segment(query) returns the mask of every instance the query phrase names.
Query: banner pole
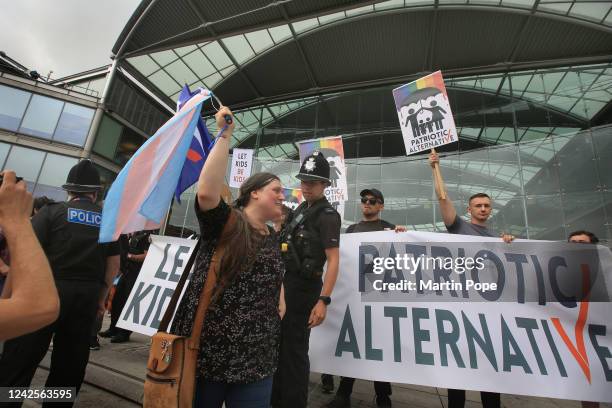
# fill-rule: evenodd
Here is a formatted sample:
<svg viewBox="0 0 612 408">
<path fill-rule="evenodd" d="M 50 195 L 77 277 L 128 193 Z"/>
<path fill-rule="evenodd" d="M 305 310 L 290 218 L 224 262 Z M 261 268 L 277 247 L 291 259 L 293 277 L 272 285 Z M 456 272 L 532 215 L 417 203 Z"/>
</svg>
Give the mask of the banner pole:
<svg viewBox="0 0 612 408">
<path fill-rule="evenodd" d="M 435 163 L 433 168 L 434 180 L 436 187 L 436 191 L 438 195 L 439 198 L 445 200 L 447 199 L 445 186 L 442 178 L 439 166 L 439 163 Z M 436 151 L 433 147 L 431 150 L 432 153 L 436 153 Z"/>
</svg>

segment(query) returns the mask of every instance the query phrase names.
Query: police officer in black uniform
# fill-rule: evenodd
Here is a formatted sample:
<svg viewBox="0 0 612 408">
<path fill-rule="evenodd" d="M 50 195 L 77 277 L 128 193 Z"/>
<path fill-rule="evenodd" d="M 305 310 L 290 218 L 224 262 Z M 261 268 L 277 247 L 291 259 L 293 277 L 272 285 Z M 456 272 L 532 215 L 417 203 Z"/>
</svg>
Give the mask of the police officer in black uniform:
<svg viewBox="0 0 612 408">
<path fill-rule="evenodd" d="M 150 245 L 150 233 L 146 231 L 138 231 L 138 232 L 127 234 L 124 240 L 120 240 L 121 245 L 121 275 L 112 301 L 111 314 L 111 323 L 109 329 L 103 332 L 99 333 L 101 337 L 111 338 L 111 343 L 120 343 L 127 342 L 132 332 L 115 326 L 134 286 Z"/>
<path fill-rule="evenodd" d="M 77 392 L 82 384 L 89 355 L 90 331 L 98 313 L 103 312 L 107 291 L 119 267 L 119 251 L 117 243 L 105 244 L 98 243 L 101 218 L 101 207 L 96 204 L 97 195 L 101 188 L 99 173 L 90 160 L 82 160 L 69 171 L 66 184 L 62 186 L 68 193 L 68 201 L 50 204 L 42 208 L 32 219 L 33 227 L 51 265 L 60 300 L 60 315 L 56 322 L 37 331 L 6 342 L 0 363 L 0 387 L 28 387 L 39 364 L 47 352 L 52 338 L 53 342 L 50 371 L 45 387 L 75 387 Z M 21 406 L 20 402 L 12 406 Z"/>
<path fill-rule="evenodd" d="M 324 190 L 330 183 L 330 165 L 321 152 L 316 151 L 304 160 L 297 178 L 301 180 L 302 193 L 305 200 L 295 211 L 281 235 L 281 247 L 286 269 L 284 284 L 286 307 L 286 313 L 282 321 L 281 339 L 278 370 L 275 374 L 272 403 L 274 407 L 302 408 L 307 406 L 308 387 L 310 367 L 308 353 L 310 329 L 322 323 L 325 318 L 327 305 L 331 303 L 331 295 L 337 277 L 339 260 L 339 240 L 341 221 L 338 213 L 325 198 Z M 323 281 L 324 266 L 327 261 L 324 280 Z"/>
</svg>

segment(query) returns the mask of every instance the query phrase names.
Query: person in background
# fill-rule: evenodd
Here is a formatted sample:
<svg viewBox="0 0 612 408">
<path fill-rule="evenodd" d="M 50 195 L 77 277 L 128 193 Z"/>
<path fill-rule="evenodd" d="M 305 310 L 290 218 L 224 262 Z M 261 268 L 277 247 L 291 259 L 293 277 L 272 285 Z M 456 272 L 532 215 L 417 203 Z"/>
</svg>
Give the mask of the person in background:
<svg viewBox="0 0 612 408">
<path fill-rule="evenodd" d="M 378 189 L 363 189 L 360 194 L 361 198 L 362 221 L 351 225 L 346 229 L 346 233 L 356 233 L 377 231 L 394 230 L 397 232 L 405 232 L 406 228 L 402 226 L 398 226 L 381 219 L 380 215 L 384 207 L 384 196 Z M 350 400 L 355 379 L 348 377 L 342 377 L 334 399 L 325 406 L 328 408 L 348 408 L 352 405 Z M 392 407 L 390 396 L 392 394 L 391 383 L 375 381 L 374 386 L 376 397 L 376 403 L 377 407 Z M 329 373 L 324 375 L 332 377 Z"/>
<path fill-rule="evenodd" d="M 50 369 L 45 387 L 74 387 L 78 393 L 84 378 L 89 356 L 89 344 L 91 329 L 98 313 L 103 313 L 106 296 L 119 267 L 118 244 L 102 244 L 98 243 L 101 218 L 101 207 L 95 203 L 101 188 L 99 172 L 90 160 L 83 160 L 71 168 L 66 182 L 62 187 L 68 192 L 68 201 L 49 204 L 43 207 L 32 219 L 32 226 L 50 264 L 60 300 L 60 315 L 54 323 L 32 333 L 7 341 L 0 362 L 0 387 L 29 387 L 38 365 L 48 351 L 50 343 L 53 338 Z M 17 267 L 12 252 L 11 267 Z M 28 217 L 31 209 L 28 205 Z"/>
<path fill-rule="evenodd" d="M 277 219 L 273 221 L 273 227 L 276 232 L 280 233 L 288 221 L 291 217 L 292 210 L 288 207 L 284 205 L 282 207 L 282 212 L 281 216 Z"/>
<path fill-rule="evenodd" d="M 200 226 L 201 242 L 190 281 L 176 313 L 171 331 L 175 335 L 190 336 L 198 302 L 208 276 L 210 263 L 215 249 L 223 247 L 228 248 L 218 266 L 216 285 L 211 294 L 211 303 L 206 312 L 201 338 L 196 375 L 197 379 L 194 407 L 220 407 L 224 404 L 229 407 L 269 408 L 273 374 L 276 370 L 282 314 L 281 284 L 284 271 L 277 233 L 266 224 L 280 217 L 284 194 L 279 178 L 271 173 L 257 173 L 249 177 L 241 186 L 239 196 L 231 208 L 222 198 L 230 144 L 235 123 L 227 124 L 223 117 L 232 113 L 223 106 L 216 115 L 217 125 L 222 131 L 204 165 L 197 183 L 195 210 Z M 227 223 L 227 231 L 221 235 Z"/>
<path fill-rule="evenodd" d="M 568 242 L 574 243 L 578 243 L 597 244 L 599 241 L 598 237 L 593 233 L 585 230 L 579 230 L 573 232 L 569 234 L 568 238 Z M 597 402 L 585 401 L 581 402 L 583 408 L 599 408 L 600 404 Z"/>
<path fill-rule="evenodd" d="M 467 210 L 471 217 L 470 222 L 464 221 L 458 214 L 452 202 L 448 198 L 447 194 L 445 199 L 440 198 L 441 186 L 437 185 L 435 174 L 433 177 L 439 202 L 443 220 L 447 231 L 452 234 L 458 234 L 479 236 L 494 237 L 495 235 L 488 227 L 487 223 L 492 211 L 492 205 L 490 197 L 484 193 L 476 193 L 469 198 Z M 448 408 L 463 408 L 465 405 L 466 390 L 448 389 Z M 484 408 L 499 408 L 501 405 L 501 397 L 499 393 L 481 391 L 481 400 Z M 429 161 L 433 173 L 435 165 L 439 163 L 439 158 L 436 152 L 432 152 L 429 156 Z M 504 242 L 509 243 L 513 241 L 515 237 L 509 234 L 502 234 L 501 237 Z"/>
<path fill-rule="evenodd" d="M 33 217 L 35 215 L 45 206 L 51 203 L 53 203 L 53 200 L 45 196 L 41 196 L 34 199 L 32 212 L 31 216 Z"/>
<path fill-rule="evenodd" d="M 6 340 L 27 334 L 50 324 L 57 319 L 60 307 L 58 295 L 49 263 L 37 239 L 29 219 L 31 213 L 32 203 L 31 194 L 27 192 L 25 182 L 21 181 L 17 182 L 14 172 L 7 170 L 2 173 L 3 179 L 0 188 L 0 224 L 6 244 L 6 252 L 10 251 L 11 256 L 10 269 L 6 270 L 8 279 L 1 293 L 0 300 L 0 341 Z"/>
<path fill-rule="evenodd" d="M 110 343 L 123 343 L 128 341 L 132 332 L 115 326 L 134 286 L 147 253 L 150 245 L 150 233 L 146 231 L 140 231 L 128 234 L 120 240 L 121 254 L 121 263 L 120 265 L 121 275 L 114 294 L 111 310 L 111 323 L 108 330 L 99 333 L 100 337 L 111 338 Z"/>
</svg>

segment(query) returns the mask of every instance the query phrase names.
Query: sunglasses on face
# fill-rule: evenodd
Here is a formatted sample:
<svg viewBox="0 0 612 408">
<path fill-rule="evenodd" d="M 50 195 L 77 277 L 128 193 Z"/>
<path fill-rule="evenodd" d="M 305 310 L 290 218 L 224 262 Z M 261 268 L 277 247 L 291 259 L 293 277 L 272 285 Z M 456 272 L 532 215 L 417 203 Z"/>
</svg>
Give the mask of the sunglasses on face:
<svg viewBox="0 0 612 408">
<path fill-rule="evenodd" d="M 377 199 L 371 198 L 369 199 L 364 197 L 362 198 L 361 199 L 361 203 L 364 204 L 368 203 L 371 205 L 376 205 L 377 203 L 381 203 L 381 201 Z"/>
</svg>

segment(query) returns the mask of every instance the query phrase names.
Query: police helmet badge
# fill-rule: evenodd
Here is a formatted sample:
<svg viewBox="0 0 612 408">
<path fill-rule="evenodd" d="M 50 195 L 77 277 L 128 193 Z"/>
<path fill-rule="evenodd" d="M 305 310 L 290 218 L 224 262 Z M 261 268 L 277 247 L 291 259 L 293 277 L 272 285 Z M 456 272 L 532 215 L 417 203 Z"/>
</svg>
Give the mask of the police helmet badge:
<svg viewBox="0 0 612 408">
<path fill-rule="evenodd" d="M 295 177 L 303 181 L 322 181 L 328 184 L 330 183 L 330 166 L 327 160 L 321 152 L 316 150 L 305 158 L 300 169 L 299 174 Z"/>
</svg>

